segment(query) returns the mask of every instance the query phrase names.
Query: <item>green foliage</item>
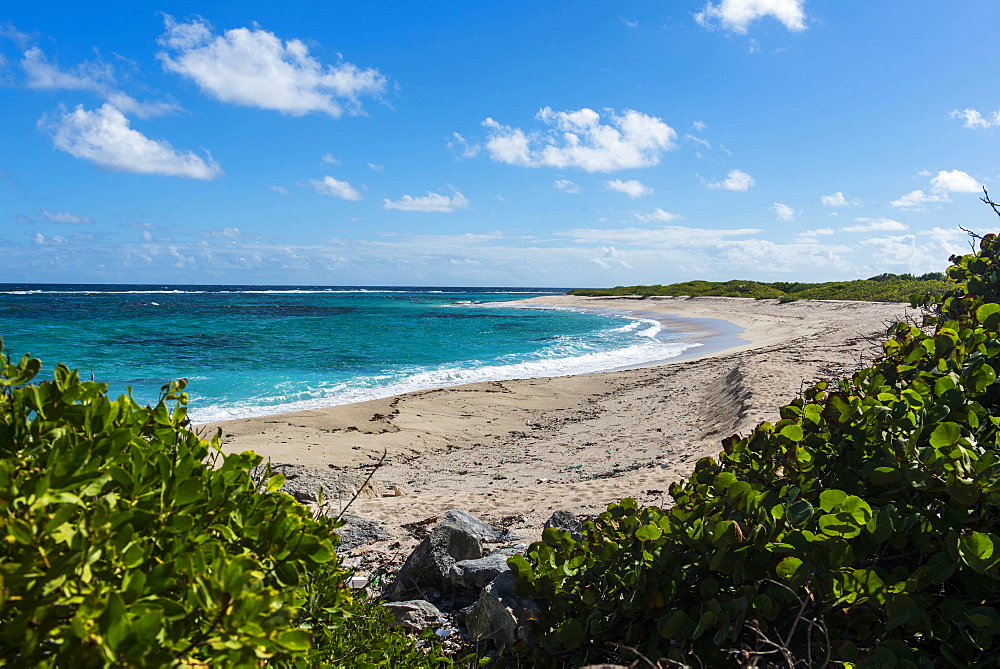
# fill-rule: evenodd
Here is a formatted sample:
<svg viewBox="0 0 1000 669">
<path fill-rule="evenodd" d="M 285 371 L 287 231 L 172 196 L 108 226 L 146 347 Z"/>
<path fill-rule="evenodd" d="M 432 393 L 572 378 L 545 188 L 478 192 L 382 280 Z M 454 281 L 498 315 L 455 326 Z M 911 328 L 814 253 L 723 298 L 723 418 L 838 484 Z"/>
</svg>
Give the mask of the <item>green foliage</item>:
<svg viewBox="0 0 1000 669">
<path fill-rule="evenodd" d="M 568 294 L 584 296 L 703 296 L 746 297 L 758 299 L 773 298 L 783 303 L 803 299 L 879 301 L 888 302 L 908 302 L 913 294 L 944 295 L 951 287 L 943 273 L 931 272 L 918 277 L 908 274 L 882 274 L 865 280 L 819 283 L 781 282 L 764 283 L 738 280 L 723 282 L 691 281 L 667 285 L 637 286 L 622 286 L 606 289 L 572 289 Z"/>
<path fill-rule="evenodd" d="M 389 630 L 385 611 L 353 598 L 344 585 L 347 575 L 336 554 L 335 520 L 314 517 L 290 496 L 276 492 L 284 478 L 275 475 L 258 487 L 248 472 L 262 459 L 252 452 L 222 456 L 216 438 L 208 443 L 186 428 L 184 381 L 164 386 L 162 399 L 153 407 L 140 407 L 130 397 L 108 398 L 105 384 L 81 381 L 77 372 L 59 364 L 51 381 L 31 384 L 41 365 L 27 356 L 0 369 L 0 662 L 17 666 L 157 666 L 205 663 L 222 666 L 312 666 L 328 663 L 350 666 L 429 666 L 437 656 L 419 652 L 407 636 Z"/>
<path fill-rule="evenodd" d="M 756 658 L 786 665 L 864 667 L 996 666 L 1000 659 L 1000 383 L 1000 241 L 988 234 L 975 255 L 952 257 L 947 295 L 914 299 L 932 311 L 923 329 L 900 323 L 891 330 L 880 359 L 836 385 L 817 384 L 780 410 L 780 421 L 760 424 L 746 437 L 725 439 L 720 457 L 700 460 L 690 478 L 671 487 L 672 509 L 641 508 L 632 500 L 623 500 L 586 523 L 581 541 L 560 530 L 547 530 L 525 557 L 511 558 L 521 588 L 541 601 L 536 663 L 605 660 L 608 641 L 635 647 L 652 659 L 664 658 L 697 666 L 723 666 Z"/>
</svg>

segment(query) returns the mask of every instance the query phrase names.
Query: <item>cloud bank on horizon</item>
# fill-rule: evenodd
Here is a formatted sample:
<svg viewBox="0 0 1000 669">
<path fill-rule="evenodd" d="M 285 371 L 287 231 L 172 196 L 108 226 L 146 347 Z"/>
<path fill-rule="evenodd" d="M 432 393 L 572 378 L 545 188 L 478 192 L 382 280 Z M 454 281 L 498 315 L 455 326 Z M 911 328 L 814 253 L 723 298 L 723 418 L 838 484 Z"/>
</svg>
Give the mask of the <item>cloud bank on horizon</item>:
<svg viewBox="0 0 1000 669">
<path fill-rule="evenodd" d="M 61 13 L 18 5 L 0 16 L 0 213 L 1 281 L 574 286 L 655 283 L 692 279 L 833 280 L 893 272 L 934 272 L 969 246 L 958 224 L 982 232 L 1000 227 L 979 199 L 1000 177 L 995 161 L 1000 101 L 976 73 L 1000 68 L 988 26 L 1000 20 L 1000 8 L 983 0 L 913 10 L 898 0 L 852 7 L 795 0 L 692 0 L 660 6 L 558 8 L 518 3 L 454 13 L 447 6 L 418 7 L 387 0 L 363 7 L 331 7 L 322 3 L 253 9 L 228 1 L 198 7 L 174 0 L 154 10 L 117 0 Z"/>
</svg>

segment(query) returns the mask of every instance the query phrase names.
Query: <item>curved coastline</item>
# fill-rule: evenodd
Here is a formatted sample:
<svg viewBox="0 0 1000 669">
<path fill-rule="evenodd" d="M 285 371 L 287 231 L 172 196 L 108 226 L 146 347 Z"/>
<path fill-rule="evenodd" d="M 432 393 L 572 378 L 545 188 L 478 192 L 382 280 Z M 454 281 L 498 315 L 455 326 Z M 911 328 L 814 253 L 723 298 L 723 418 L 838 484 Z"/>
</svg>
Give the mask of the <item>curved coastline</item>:
<svg viewBox="0 0 1000 669">
<path fill-rule="evenodd" d="M 775 420 L 776 407 L 792 398 L 805 382 L 850 373 L 870 342 L 884 334 L 887 324 L 904 319 L 907 307 L 902 304 L 835 301 L 779 302 L 741 298 L 586 298 L 559 296 L 525 299 L 524 305 L 608 309 L 653 314 L 662 319 L 682 318 L 689 328 L 703 334 L 714 326 L 715 350 L 708 346 L 689 348 L 689 355 L 636 368 L 583 375 L 485 382 L 425 390 L 354 404 L 210 424 L 201 429 L 221 429 L 225 451 L 255 450 L 273 463 L 300 465 L 303 476 L 366 475 L 385 452 L 388 458 L 375 475 L 389 489 L 406 492 L 405 496 L 358 500 L 351 511 L 386 523 L 392 529 L 461 507 L 487 520 L 508 519 L 512 528 L 530 539 L 555 508 L 582 514 L 597 513 L 612 501 L 632 496 L 647 504 L 665 503 L 669 483 L 688 473 L 698 457 L 717 454 L 721 438 L 748 430 L 762 420 Z M 409 535 L 399 530 L 393 539 L 406 547 Z"/>
</svg>

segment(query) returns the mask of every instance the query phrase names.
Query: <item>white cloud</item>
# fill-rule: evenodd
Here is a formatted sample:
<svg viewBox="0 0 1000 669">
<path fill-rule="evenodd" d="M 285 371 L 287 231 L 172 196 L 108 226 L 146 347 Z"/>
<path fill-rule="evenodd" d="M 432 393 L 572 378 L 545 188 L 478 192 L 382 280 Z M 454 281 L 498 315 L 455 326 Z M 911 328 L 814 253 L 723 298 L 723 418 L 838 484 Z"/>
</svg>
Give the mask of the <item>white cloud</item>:
<svg viewBox="0 0 1000 669">
<path fill-rule="evenodd" d="M 336 165 L 340 165 L 340 161 L 331 153 L 327 153 L 322 156 L 321 160 L 325 163 Z"/>
<path fill-rule="evenodd" d="M 898 221 L 887 218 L 880 218 L 860 217 L 854 219 L 857 225 L 842 227 L 840 230 L 844 232 L 861 232 L 884 231 L 902 231 L 907 229 L 907 226 Z"/>
<path fill-rule="evenodd" d="M 64 236 L 56 235 L 49 237 L 41 233 L 34 233 L 32 236 L 32 240 L 35 244 L 44 246 L 59 245 L 64 245 L 68 243 L 68 239 Z"/>
<path fill-rule="evenodd" d="M 963 110 L 954 109 L 949 115 L 950 118 L 960 118 L 964 119 L 963 127 L 973 129 L 981 128 L 982 129 L 996 127 L 1000 126 L 1000 110 L 991 112 L 984 116 L 977 110 L 967 108 Z"/>
<path fill-rule="evenodd" d="M 633 215 L 639 220 L 643 222 L 659 222 L 666 223 L 682 219 L 683 217 L 675 213 L 668 212 L 660 208 L 658 208 L 648 214 L 636 213 Z"/>
<path fill-rule="evenodd" d="M 460 192 L 456 192 L 454 196 L 450 197 L 428 191 L 427 196 L 415 197 L 405 194 L 399 201 L 384 200 L 384 208 L 393 210 L 427 212 L 442 212 L 446 213 L 461 209 L 467 209 L 470 203 Z"/>
<path fill-rule="evenodd" d="M 321 180 L 310 180 L 309 182 L 316 191 L 321 194 L 328 195 L 350 201 L 358 201 L 362 199 L 361 193 L 347 182 L 338 180 L 330 176 L 326 176 Z"/>
<path fill-rule="evenodd" d="M 39 47 L 31 47 L 24 52 L 21 66 L 27 76 L 26 85 L 30 88 L 45 90 L 78 90 L 95 92 L 123 112 L 133 114 L 141 118 L 148 118 L 176 111 L 180 109 L 177 105 L 163 102 L 155 103 L 140 102 L 115 88 L 115 77 L 113 68 L 101 62 L 95 63 L 83 62 L 66 71 L 51 63 Z"/>
<path fill-rule="evenodd" d="M 477 143 L 471 142 L 458 132 L 454 132 L 451 140 L 448 141 L 447 146 L 457 157 L 464 158 L 472 158 L 478 155 L 481 151 L 483 147 Z"/>
<path fill-rule="evenodd" d="M 485 147 L 494 161 L 529 167 L 545 166 L 562 168 L 573 167 L 592 172 L 602 172 L 652 166 L 659 163 L 662 152 L 675 147 L 676 132 L 661 119 L 632 110 L 625 110 L 621 116 L 607 108 L 608 123 L 601 123 L 601 115 L 589 108 L 573 111 L 557 112 L 546 106 L 535 117 L 550 128 L 541 133 L 527 133 L 520 129 L 501 124 L 489 117 L 482 123 L 490 131 Z"/>
<path fill-rule="evenodd" d="M 378 173 L 382 173 L 384 170 L 384 165 L 380 164 L 376 164 L 369 162 L 367 164 L 370 169 L 374 172 Z"/>
<path fill-rule="evenodd" d="M 554 182 L 553 186 L 558 190 L 572 194 L 577 194 L 582 192 L 582 188 L 573 181 L 565 179 L 559 179 Z"/>
<path fill-rule="evenodd" d="M 637 28 L 639 24 L 638 20 L 630 20 L 623 17 L 619 16 L 620 21 L 628 28 Z"/>
<path fill-rule="evenodd" d="M 323 113 L 335 118 L 344 112 L 361 113 L 360 96 L 377 96 L 386 88 L 386 78 L 375 69 L 361 69 L 350 63 L 343 62 L 327 66 L 310 55 L 308 45 L 297 39 L 283 41 L 273 33 L 257 28 L 236 28 L 216 36 L 209 22 L 199 18 L 189 23 L 178 23 L 168 14 L 165 18 L 165 33 L 159 40 L 161 45 L 175 52 L 172 56 L 165 51 L 157 54 L 166 69 L 192 80 L 205 92 L 223 102 L 278 111 L 293 116 L 301 116 L 311 112 Z"/>
<path fill-rule="evenodd" d="M 892 206 L 905 209 L 925 209 L 927 203 L 950 202 L 950 198 L 946 194 L 942 195 L 937 195 L 927 194 L 922 190 L 918 189 L 910 192 L 900 198 L 889 203 Z"/>
<path fill-rule="evenodd" d="M 949 171 L 940 171 L 936 176 L 931 179 L 932 189 L 938 192 L 946 192 L 969 193 L 979 192 L 983 187 L 972 176 L 958 169 Z"/>
<path fill-rule="evenodd" d="M 665 226 L 657 229 L 635 228 L 609 229 L 581 228 L 555 232 L 556 235 L 569 237 L 578 243 L 588 243 L 613 244 L 646 247 L 669 248 L 685 248 L 703 246 L 717 246 L 723 243 L 725 237 L 753 235 L 764 231 L 757 228 L 720 230 L 697 228 L 690 228 L 682 226 Z"/>
<path fill-rule="evenodd" d="M 962 244 L 967 237 L 961 231 L 933 228 L 913 234 L 869 239 L 860 242 L 861 246 L 870 248 L 877 268 L 882 271 L 891 270 L 906 271 L 918 274 L 930 271 L 941 271 L 947 264 L 947 258 L 951 255 L 969 252 Z"/>
<path fill-rule="evenodd" d="M 238 239 L 244 236 L 240 229 L 236 226 L 231 226 L 233 227 L 214 228 L 206 235 L 214 238 L 233 239 Z"/>
<path fill-rule="evenodd" d="M 631 270 L 635 268 L 628 260 L 628 254 L 612 246 L 603 246 L 598 249 L 599 255 L 590 260 L 600 268 L 605 270 L 612 269 L 614 264 L 626 270 Z"/>
<path fill-rule="evenodd" d="M 930 179 L 932 194 L 928 194 L 921 190 L 915 190 L 894 201 L 890 202 L 891 206 L 907 209 L 924 210 L 929 203 L 940 203 L 951 202 L 948 193 L 971 193 L 978 192 L 982 187 L 977 180 L 967 173 L 957 169 L 949 171 L 941 171 Z"/>
<path fill-rule="evenodd" d="M 782 221 L 793 221 L 795 216 L 795 212 L 793 208 L 787 205 L 781 203 L 775 202 L 772 207 L 778 219 Z"/>
<path fill-rule="evenodd" d="M 692 123 L 692 125 L 698 132 L 702 132 L 708 128 L 707 124 L 699 120 L 697 120 Z"/>
<path fill-rule="evenodd" d="M 724 189 L 724 190 L 745 192 L 755 184 L 755 180 L 748 174 L 739 169 L 734 169 L 729 172 L 726 179 L 718 182 L 706 182 L 705 184 L 708 188 L 715 189 Z"/>
<path fill-rule="evenodd" d="M 795 234 L 793 241 L 797 243 L 818 243 L 818 236 L 826 236 L 835 234 L 835 231 L 831 228 L 826 228 L 808 229 Z"/>
<path fill-rule="evenodd" d="M 205 159 L 190 151 L 179 151 L 163 140 L 153 140 L 131 128 L 129 120 L 113 105 L 107 103 L 95 111 L 87 111 L 81 104 L 69 113 L 64 113 L 54 119 L 43 117 L 39 124 L 51 133 L 56 148 L 111 170 L 147 174 L 175 176 L 207 180 L 220 176 L 223 171 L 208 153 Z"/>
<path fill-rule="evenodd" d="M 790 31 L 801 31 L 806 29 L 804 8 L 805 0 L 722 0 L 717 4 L 708 1 L 704 8 L 693 16 L 700 25 L 711 28 L 717 25 L 737 33 L 745 34 L 750 23 L 763 17 L 770 16 L 781 22 Z"/>
<path fill-rule="evenodd" d="M 860 204 L 860 200 L 856 199 L 848 200 L 843 193 L 838 191 L 830 195 L 825 195 L 820 197 L 822 205 L 828 207 L 835 207 L 856 206 Z"/>
<path fill-rule="evenodd" d="M 89 224 L 94 223 L 92 219 L 86 216 L 78 215 L 67 212 L 51 212 L 43 208 L 40 218 L 54 222 L 60 223 L 77 224 Z"/>
<path fill-rule="evenodd" d="M 630 180 L 624 181 L 616 179 L 617 180 L 604 181 L 605 189 L 620 192 L 633 199 L 653 193 L 653 189 L 636 180 Z"/>
<path fill-rule="evenodd" d="M 269 186 L 270 190 L 271 190 L 287 197 L 288 193 L 286 188 L 281 186 L 273 185 L 275 186 Z"/>
</svg>

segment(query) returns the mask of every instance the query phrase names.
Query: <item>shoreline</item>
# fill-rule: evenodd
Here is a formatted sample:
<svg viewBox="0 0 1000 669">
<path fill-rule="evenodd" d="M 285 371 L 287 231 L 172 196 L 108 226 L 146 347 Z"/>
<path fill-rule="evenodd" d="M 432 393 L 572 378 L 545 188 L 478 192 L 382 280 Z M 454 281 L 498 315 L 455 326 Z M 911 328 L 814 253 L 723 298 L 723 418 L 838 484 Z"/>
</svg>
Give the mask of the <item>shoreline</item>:
<svg viewBox="0 0 1000 669">
<path fill-rule="evenodd" d="M 204 429 L 222 428 L 224 451 L 255 450 L 271 462 L 293 465 L 301 483 L 327 485 L 333 477 L 364 479 L 385 451 L 387 461 L 377 470 L 375 494 L 396 494 L 400 496 L 358 498 L 350 512 L 387 524 L 392 540 L 354 551 L 404 554 L 416 541 L 402 526 L 462 508 L 488 521 L 505 524 L 531 540 L 554 509 L 592 515 L 622 497 L 635 497 L 643 504 L 666 504 L 669 484 L 687 474 L 699 457 L 718 454 L 720 440 L 734 433 L 745 433 L 763 419 L 775 420 L 777 407 L 795 396 L 803 383 L 850 373 L 872 338 L 883 335 L 889 323 L 904 319 L 908 305 L 891 303 L 753 300 L 745 298 L 585 298 L 559 296 L 527 299 L 524 303 L 648 312 L 660 318 L 712 318 L 732 324 L 730 331 L 717 333 L 720 348 L 693 347 L 691 356 L 636 368 L 583 375 L 485 382 L 418 391 L 355 404 L 209 424 Z M 327 496 L 335 512 L 343 501 Z"/>
</svg>

